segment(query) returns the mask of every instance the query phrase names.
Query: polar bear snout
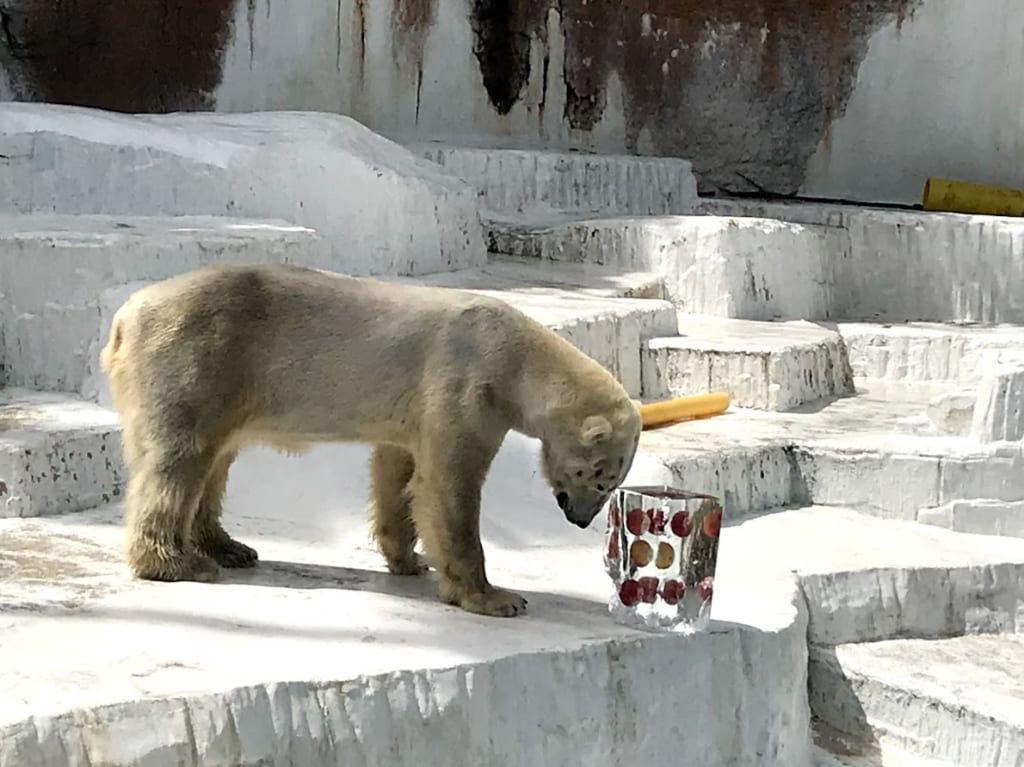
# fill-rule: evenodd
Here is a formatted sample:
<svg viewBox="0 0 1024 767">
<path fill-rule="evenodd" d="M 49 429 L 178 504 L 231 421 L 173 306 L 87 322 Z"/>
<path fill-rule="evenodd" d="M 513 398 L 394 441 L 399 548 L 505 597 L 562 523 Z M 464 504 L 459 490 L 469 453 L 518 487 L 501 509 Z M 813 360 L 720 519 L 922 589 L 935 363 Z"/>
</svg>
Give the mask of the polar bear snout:
<svg viewBox="0 0 1024 767">
<path fill-rule="evenodd" d="M 567 521 L 582 529 L 586 529 L 604 506 L 604 499 L 595 504 L 588 503 L 582 504 L 575 504 L 567 493 L 563 491 L 556 494 L 555 498 Z"/>
</svg>

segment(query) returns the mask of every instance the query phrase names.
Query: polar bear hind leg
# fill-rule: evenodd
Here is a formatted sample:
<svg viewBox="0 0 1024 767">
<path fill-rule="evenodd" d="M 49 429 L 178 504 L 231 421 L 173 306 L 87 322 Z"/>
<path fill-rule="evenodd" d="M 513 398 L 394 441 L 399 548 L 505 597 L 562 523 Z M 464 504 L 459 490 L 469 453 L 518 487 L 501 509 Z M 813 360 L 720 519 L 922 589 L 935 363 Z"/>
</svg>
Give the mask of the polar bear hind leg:
<svg viewBox="0 0 1024 767">
<path fill-rule="evenodd" d="M 414 458 L 408 450 L 396 445 L 378 444 L 373 449 L 370 462 L 371 502 L 370 518 L 372 534 L 390 572 L 397 575 L 421 575 L 427 568 L 421 557 L 414 550 L 417 540 L 417 530 L 412 518 L 410 489 L 409 485 L 415 470 Z"/>
<path fill-rule="evenodd" d="M 215 560 L 220 566 L 228 568 L 254 567 L 259 557 L 256 550 L 230 537 L 223 527 L 221 521 L 224 494 L 226 490 L 229 470 L 237 454 L 235 450 L 225 450 L 214 462 L 204 487 L 192 526 L 192 540 L 200 553 Z"/>
</svg>

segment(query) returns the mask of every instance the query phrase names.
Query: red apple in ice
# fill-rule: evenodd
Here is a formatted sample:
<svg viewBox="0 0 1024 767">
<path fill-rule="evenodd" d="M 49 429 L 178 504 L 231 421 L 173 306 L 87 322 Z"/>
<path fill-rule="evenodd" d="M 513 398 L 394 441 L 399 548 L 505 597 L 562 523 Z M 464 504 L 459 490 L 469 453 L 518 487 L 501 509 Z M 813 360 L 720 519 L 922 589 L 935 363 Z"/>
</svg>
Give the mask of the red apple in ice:
<svg viewBox="0 0 1024 767">
<path fill-rule="evenodd" d="M 659 583 L 657 578 L 652 576 L 639 578 L 639 588 L 641 600 L 647 603 L 652 603 L 656 601 L 658 593 L 658 589 Z"/>
<path fill-rule="evenodd" d="M 689 512 L 682 510 L 673 515 L 670 521 L 670 529 L 674 535 L 685 538 L 691 533 L 692 529 Z"/>
<path fill-rule="evenodd" d="M 647 531 L 649 522 L 648 518 L 642 509 L 634 508 L 629 511 L 626 516 L 626 526 L 629 532 L 636 536 L 642 535 Z"/>
<path fill-rule="evenodd" d="M 662 597 L 665 602 L 670 605 L 675 605 L 685 596 L 685 584 L 678 580 L 667 580 L 662 589 Z"/>
<path fill-rule="evenodd" d="M 622 603 L 627 607 L 631 607 L 637 604 L 640 600 L 640 590 L 638 582 L 632 579 L 628 579 L 622 583 L 619 589 L 619 597 Z"/>
</svg>

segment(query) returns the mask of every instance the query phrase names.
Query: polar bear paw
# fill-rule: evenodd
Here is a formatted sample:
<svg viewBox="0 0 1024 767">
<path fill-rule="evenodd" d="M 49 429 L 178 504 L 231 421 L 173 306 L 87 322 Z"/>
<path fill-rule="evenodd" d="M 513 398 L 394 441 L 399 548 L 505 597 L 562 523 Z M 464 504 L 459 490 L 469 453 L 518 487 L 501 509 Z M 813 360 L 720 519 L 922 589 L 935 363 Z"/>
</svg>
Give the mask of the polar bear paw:
<svg viewBox="0 0 1024 767">
<path fill-rule="evenodd" d="M 486 591 L 467 595 L 458 600 L 458 605 L 468 612 L 495 617 L 512 617 L 526 612 L 527 600 L 517 593 L 499 588 L 492 588 Z"/>
</svg>

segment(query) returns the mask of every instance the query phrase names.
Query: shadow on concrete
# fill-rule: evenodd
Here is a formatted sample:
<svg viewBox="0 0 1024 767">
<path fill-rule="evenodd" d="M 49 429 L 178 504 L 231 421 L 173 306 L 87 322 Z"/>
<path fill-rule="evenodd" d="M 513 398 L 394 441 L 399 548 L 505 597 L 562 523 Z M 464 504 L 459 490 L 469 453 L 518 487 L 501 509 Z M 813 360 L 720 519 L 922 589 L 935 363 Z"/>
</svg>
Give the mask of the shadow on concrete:
<svg viewBox="0 0 1024 767">
<path fill-rule="evenodd" d="M 882 764 L 881 747 L 859 700 L 855 681 L 847 677 L 832 646 L 812 645 L 809 649 L 808 684 L 808 697 L 812 718 L 812 735 L 817 746 L 827 752 L 842 757 L 853 757 L 863 759 L 872 764 Z"/>
</svg>

